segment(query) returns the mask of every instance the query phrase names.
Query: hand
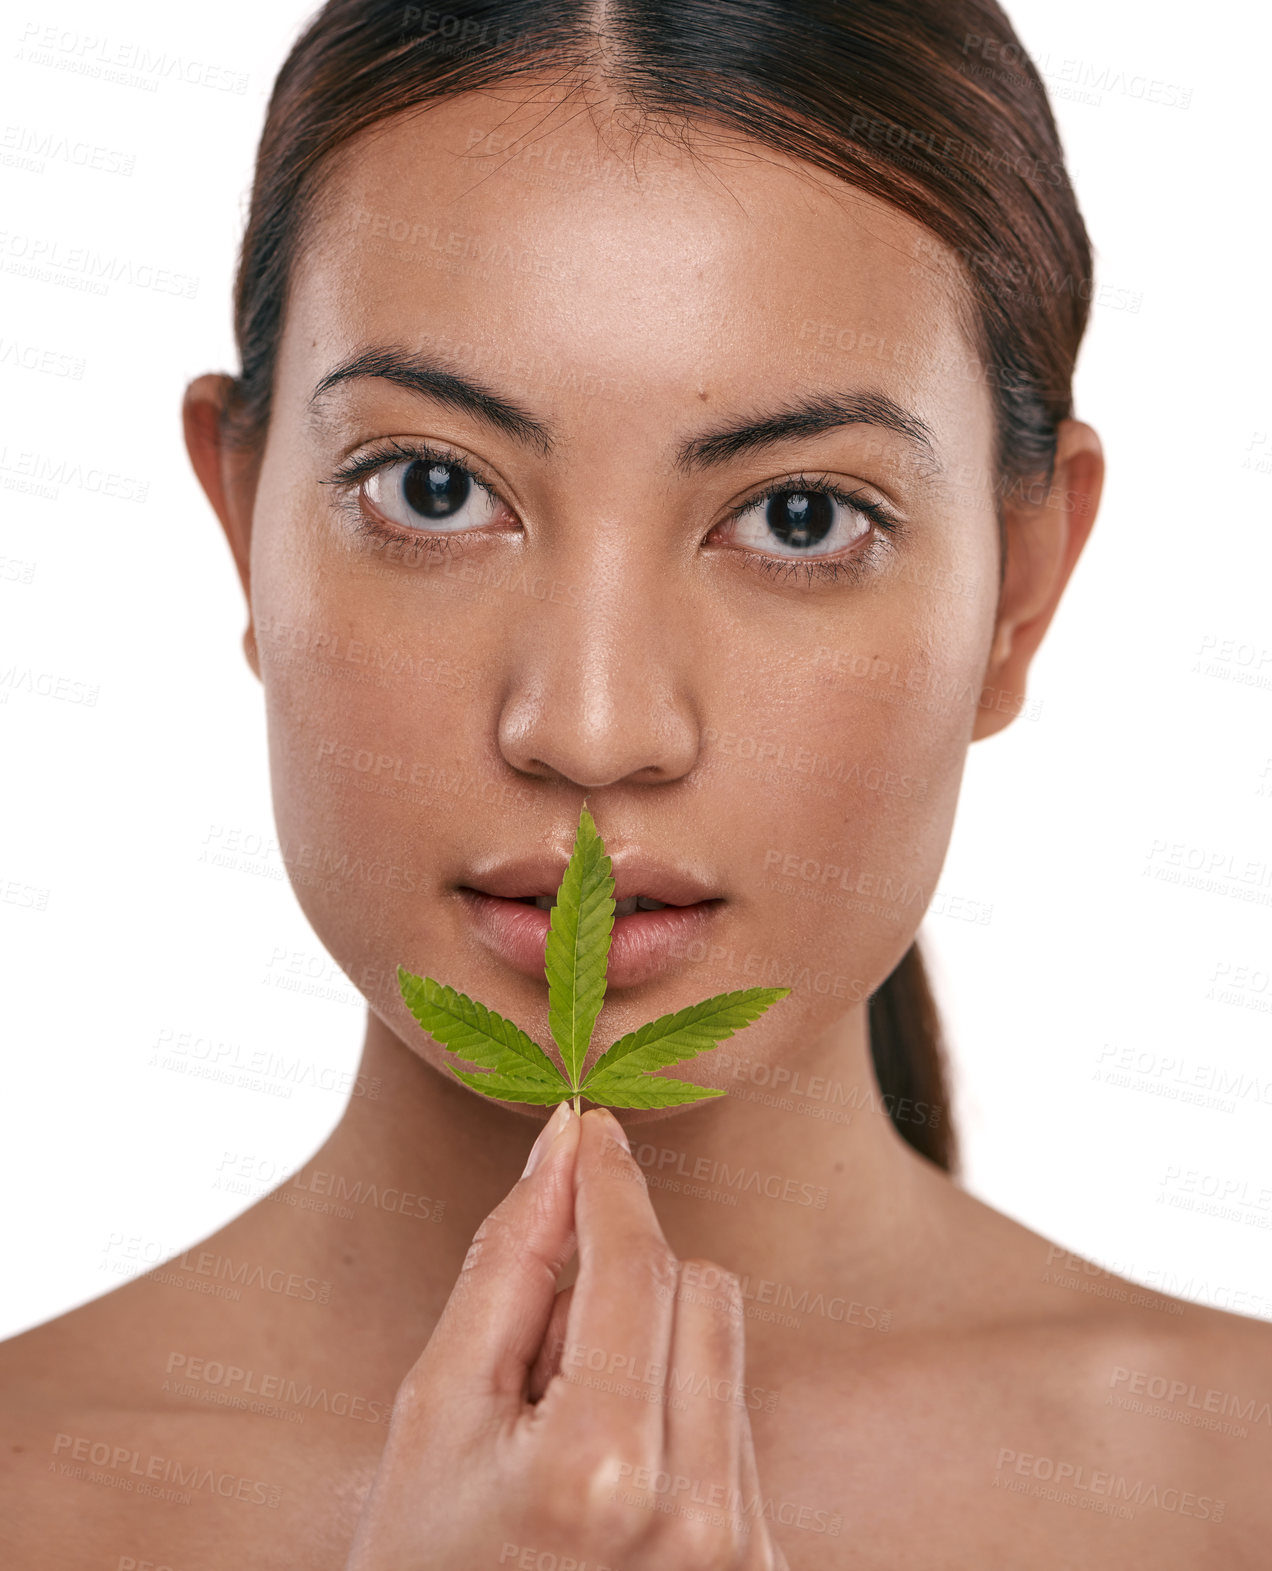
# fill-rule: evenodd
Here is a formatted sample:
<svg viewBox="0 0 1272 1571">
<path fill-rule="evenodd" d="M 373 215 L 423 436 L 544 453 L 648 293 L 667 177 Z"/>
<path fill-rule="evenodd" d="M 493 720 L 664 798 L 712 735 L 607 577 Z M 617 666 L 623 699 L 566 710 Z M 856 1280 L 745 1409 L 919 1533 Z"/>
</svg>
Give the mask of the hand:
<svg viewBox="0 0 1272 1571">
<path fill-rule="evenodd" d="M 346 1571 L 483 1571 L 534 1565 L 609 1571 L 788 1571 L 763 1519 L 744 1507 L 761 1496 L 747 1408 L 726 1393 L 741 1392 L 744 1375 L 744 1311 L 737 1278 L 703 1261 L 695 1275 L 721 1284 L 709 1294 L 677 1292 L 680 1266 L 663 1235 L 618 1119 L 602 1108 L 577 1117 L 562 1103 L 537 1140 L 526 1173 L 480 1226 L 434 1334 L 399 1389 L 383 1456 L 361 1515 Z M 576 1230 L 580 1269 L 574 1287 L 557 1292 L 556 1280 L 575 1250 Z"/>
</svg>

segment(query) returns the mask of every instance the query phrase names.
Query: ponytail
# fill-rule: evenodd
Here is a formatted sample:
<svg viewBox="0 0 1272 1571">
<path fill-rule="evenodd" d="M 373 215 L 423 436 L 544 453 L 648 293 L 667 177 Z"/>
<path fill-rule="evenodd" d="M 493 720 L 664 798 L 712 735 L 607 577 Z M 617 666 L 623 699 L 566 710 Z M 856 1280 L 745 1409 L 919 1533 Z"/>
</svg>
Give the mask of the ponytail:
<svg viewBox="0 0 1272 1571">
<path fill-rule="evenodd" d="M 938 1012 L 916 939 L 868 1004 L 868 1022 L 872 1060 L 883 1099 L 896 1130 L 907 1143 L 943 1170 L 953 1175 L 958 1165 L 957 1139 L 950 1116 L 947 1061 Z"/>
</svg>

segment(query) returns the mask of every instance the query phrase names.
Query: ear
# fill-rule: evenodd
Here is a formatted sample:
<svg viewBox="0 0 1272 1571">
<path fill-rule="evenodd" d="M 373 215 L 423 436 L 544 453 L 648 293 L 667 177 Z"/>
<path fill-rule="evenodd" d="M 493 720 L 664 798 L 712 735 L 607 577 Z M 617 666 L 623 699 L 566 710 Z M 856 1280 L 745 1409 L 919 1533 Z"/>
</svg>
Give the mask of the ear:
<svg viewBox="0 0 1272 1571">
<path fill-rule="evenodd" d="M 994 634 L 971 740 L 978 740 L 1000 732 L 1024 706 L 1028 669 L 1093 526 L 1103 485 L 1104 462 L 1100 438 L 1088 424 L 1068 419 L 1058 426 L 1056 459 L 1051 486 L 1043 495 L 1043 485 L 1010 494 L 1003 508 L 1007 558 Z"/>
<path fill-rule="evenodd" d="M 196 475 L 215 512 L 228 541 L 248 605 L 248 624 L 243 636 L 244 653 L 256 677 L 261 678 L 250 594 L 250 555 L 252 512 L 261 453 L 249 452 L 226 442 L 223 418 L 233 385 L 232 377 L 222 374 L 206 374 L 193 380 L 185 391 L 182 412 L 186 448 Z"/>
</svg>

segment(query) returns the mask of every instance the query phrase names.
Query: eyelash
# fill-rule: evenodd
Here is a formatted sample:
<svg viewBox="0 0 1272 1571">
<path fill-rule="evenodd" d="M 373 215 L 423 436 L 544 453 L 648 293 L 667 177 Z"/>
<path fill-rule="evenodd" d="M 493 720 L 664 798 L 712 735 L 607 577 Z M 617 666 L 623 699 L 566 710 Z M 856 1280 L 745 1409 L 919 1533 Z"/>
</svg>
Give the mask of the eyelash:
<svg viewBox="0 0 1272 1571">
<path fill-rule="evenodd" d="M 730 520 L 782 494 L 804 491 L 828 496 L 866 517 L 883 534 L 871 536 L 864 547 L 846 558 L 778 558 L 745 547 L 742 552 L 749 565 L 771 577 L 786 581 L 802 572 L 806 582 L 844 579 L 857 582 L 876 566 L 901 532 L 901 522 L 885 505 L 838 485 L 826 474 L 798 473 L 770 483 L 738 505 L 729 516 Z M 389 523 L 366 515 L 358 505 L 355 488 L 379 470 L 401 460 L 440 463 L 461 469 L 491 499 L 504 508 L 503 497 L 466 462 L 445 447 L 421 442 L 409 445 L 387 438 L 357 457 L 347 461 L 320 483 L 334 486 L 341 506 L 358 534 L 393 544 L 408 540 L 423 550 L 440 555 L 457 549 L 464 534 L 407 533 Z"/>
<path fill-rule="evenodd" d="M 339 505 L 349 518 L 358 534 L 391 543 L 409 540 L 421 549 L 439 555 L 455 550 L 462 537 L 460 533 L 449 534 L 407 533 L 389 523 L 366 516 L 357 504 L 355 488 L 381 469 L 401 460 L 410 460 L 443 464 L 456 467 L 468 474 L 479 488 L 502 507 L 506 505 L 493 487 L 483 480 L 471 465 L 444 447 L 420 442 L 409 446 L 392 439 L 384 439 L 360 456 L 348 460 L 320 483 L 332 485 L 336 489 Z"/>
<path fill-rule="evenodd" d="M 826 474 L 798 473 L 770 483 L 738 505 L 730 515 L 730 520 L 782 494 L 801 492 L 827 495 L 870 520 L 885 537 L 872 536 L 847 558 L 783 558 L 765 555 L 750 549 L 744 549 L 748 564 L 776 579 L 787 581 L 802 572 L 806 583 L 844 579 L 857 582 L 876 566 L 900 532 L 900 521 L 882 504 L 838 485 Z"/>
</svg>

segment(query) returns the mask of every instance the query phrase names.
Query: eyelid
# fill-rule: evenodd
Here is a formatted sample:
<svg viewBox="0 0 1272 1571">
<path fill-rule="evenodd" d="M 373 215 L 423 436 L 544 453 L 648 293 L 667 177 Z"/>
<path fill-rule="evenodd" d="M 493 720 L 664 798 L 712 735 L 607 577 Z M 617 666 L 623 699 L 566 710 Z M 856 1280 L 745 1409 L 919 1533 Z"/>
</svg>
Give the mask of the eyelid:
<svg viewBox="0 0 1272 1571">
<path fill-rule="evenodd" d="M 343 459 L 326 484 L 353 485 L 395 462 L 413 460 L 449 462 L 466 470 L 479 486 L 503 505 L 515 508 L 502 493 L 502 481 L 493 481 L 485 475 L 481 464 L 462 449 L 446 441 L 427 439 L 378 438 L 372 443 L 370 449 L 360 457 Z M 846 505 L 859 509 L 887 527 L 889 523 L 900 526 L 902 519 L 891 501 L 879 502 L 861 494 L 860 490 L 837 481 L 830 472 L 801 471 L 762 482 L 741 501 L 731 506 L 725 516 L 729 519 L 783 492 L 803 488 L 827 492 Z"/>
<path fill-rule="evenodd" d="M 360 456 L 344 458 L 330 477 L 320 482 L 347 489 L 359 485 L 374 474 L 399 462 L 417 461 L 446 463 L 462 469 L 472 476 L 475 483 L 502 506 L 512 508 L 501 491 L 502 483 L 487 478 L 480 463 L 460 448 L 446 441 L 420 438 L 390 438 L 375 438 Z"/>
<path fill-rule="evenodd" d="M 778 495 L 803 490 L 817 491 L 831 496 L 842 504 L 860 512 L 884 530 L 898 530 L 904 525 L 904 517 L 890 501 L 879 501 L 863 494 L 862 490 L 828 472 L 802 471 L 760 484 L 759 490 L 731 507 L 725 518 L 730 521 L 753 507 Z"/>
</svg>

